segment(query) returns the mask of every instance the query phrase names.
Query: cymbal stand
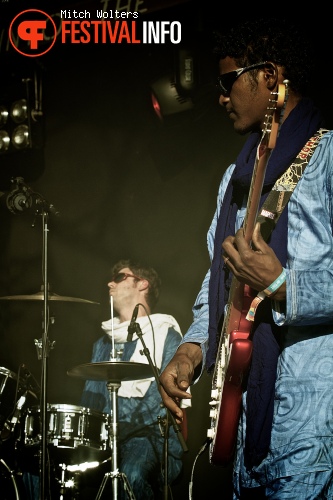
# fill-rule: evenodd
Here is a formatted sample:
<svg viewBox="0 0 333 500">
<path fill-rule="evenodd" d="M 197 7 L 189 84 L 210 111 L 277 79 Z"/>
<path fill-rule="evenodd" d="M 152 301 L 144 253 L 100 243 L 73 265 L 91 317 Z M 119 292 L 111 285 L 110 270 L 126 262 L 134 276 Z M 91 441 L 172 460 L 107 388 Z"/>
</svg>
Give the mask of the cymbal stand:
<svg viewBox="0 0 333 500">
<path fill-rule="evenodd" d="M 107 387 L 110 395 L 111 407 L 111 435 L 109 436 L 110 446 L 112 453 L 112 472 L 105 474 L 95 500 L 100 500 L 102 494 L 105 486 L 110 477 L 112 481 L 113 500 L 118 499 L 118 478 L 122 480 L 125 492 L 127 493 L 130 500 L 135 500 L 135 497 L 125 474 L 118 471 L 118 452 L 117 448 L 118 432 L 118 414 L 117 397 L 121 382 L 116 380 L 111 380 L 107 382 Z"/>
<path fill-rule="evenodd" d="M 78 491 L 76 483 L 75 476 L 68 479 L 66 479 L 66 475 L 67 467 L 69 467 L 65 464 L 59 464 L 59 467 L 61 467 L 61 479 L 59 480 L 58 481 L 60 485 L 60 500 L 64 500 L 64 499 L 69 496 L 65 494 L 69 491 L 70 493 L 71 491 L 71 499 L 73 499 L 77 498 L 77 495 Z"/>
<path fill-rule="evenodd" d="M 170 417 L 175 432 L 184 452 L 188 452 L 188 449 L 183 436 L 181 432 L 180 428 L 177 424 L 173 416 L 168 409 L 166 409 L 167 417 L 165 426 L 164 437 L 164 500 L 167 500 L 168 496 L 168 442 L 167 442 L 169 435 L 168 428 L 168 420 Z M 150 366 L 153 372 L 158 389 L 160 393 L 159 375 L 158 371 L 151 358 L 149 350 L 146 345 L 143 339 L 143 336 L 140 325 L 139 323 L 135 322 L 133 326 L 133 332 L 131 333 L 136 333 L 141 342 L 143 346 L 143 352 L 147 358 Z"/>
</svg>

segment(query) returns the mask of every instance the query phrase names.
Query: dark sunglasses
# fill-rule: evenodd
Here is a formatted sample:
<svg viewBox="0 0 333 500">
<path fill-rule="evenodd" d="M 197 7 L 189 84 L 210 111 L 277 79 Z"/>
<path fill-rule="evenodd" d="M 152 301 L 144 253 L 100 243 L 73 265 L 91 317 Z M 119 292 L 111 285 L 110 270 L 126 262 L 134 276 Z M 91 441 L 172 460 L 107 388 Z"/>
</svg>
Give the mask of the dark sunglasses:
<svg viewBox="0 0 333 500">
<path fill-rule="evenodd" d="M 116 283 L 120 283 L 120 282 L 125 280 L 129 277 L 134 278 L 137 280 L 141 280 L 145 278 L 138 277 L 138 276 L 126 273 L 119 273 L 112 277 L 111 281 L 112 281 Z"/>
<path fill-rule="evenodd" d="M 266 64 L 266 62 L 261 62 L 255 64 L 232 71 L 219 76 L 218 79 L 217 87 L 221 94 L 225 97 L 229 97 L 233 85 L 237 78 L 249 70 L 257 68 Z"/>
</svg>

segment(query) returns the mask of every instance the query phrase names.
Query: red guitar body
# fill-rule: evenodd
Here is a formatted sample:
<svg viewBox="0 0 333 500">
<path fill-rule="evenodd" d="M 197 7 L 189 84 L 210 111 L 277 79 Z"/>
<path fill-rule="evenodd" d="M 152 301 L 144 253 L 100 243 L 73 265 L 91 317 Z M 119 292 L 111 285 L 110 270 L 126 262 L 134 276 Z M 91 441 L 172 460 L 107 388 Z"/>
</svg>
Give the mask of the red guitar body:
<svg viewBox="0 0 333 500">
<path fill-rule="evenodd" d="M 224 368 L 221 364 L 215 372 L 215 376 L 211 393 L 211 408 L 210 412 L 211 422 L 211 428 L 208 432 L 208 437 L 212 437 L 212 442 L 210 446 L 210 462 L 214 465 L 225 466 L 229 464 L 233 458 L 235 442 L 240 414 L 241 404 L 243 389 L 243 380 L 249 368 L 252 355 L 252 342 L 249 338 L 251 331 L 252 323 L 246 319 L 246 315 L 250 306 L 253 297 L 249 288 L 244 286 L 243 307 L 239 320 L 239 329 L 231 331 L 228 340 L 229 344 L 221 347 L 226 351 L 222 356 L 222 360 L 227 362 Z"/>
</svg>

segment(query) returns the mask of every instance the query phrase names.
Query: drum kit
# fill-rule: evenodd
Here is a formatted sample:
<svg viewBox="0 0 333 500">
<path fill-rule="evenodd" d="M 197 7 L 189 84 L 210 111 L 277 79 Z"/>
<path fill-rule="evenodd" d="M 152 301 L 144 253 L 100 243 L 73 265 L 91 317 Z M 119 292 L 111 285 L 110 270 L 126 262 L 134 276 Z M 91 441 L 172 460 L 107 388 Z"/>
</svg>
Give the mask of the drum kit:
<svg viewBox="0 0 333 500">
<path fill-rule="evenodd" d="M 79 499 L 79 488 L 80 476 L 88 469 L 110 462 L 111 466 L 110 472 L 105 473 L 95 499 L 101 498 L 109 478 L 112 484 L 112 497 L 117 500 L 119 481 L 122 481 L 124 491 L 130 500 L 136 500 L 125 475 L 119 472 L 117 458 L 118 454 L 117 443 L 118 438 L 117 405 L 118 390 L 122 381 L 142 379 L 151 376 L 151 368 L 148 364 L 115 361 L 82 364 L 73 368 L 66 373 L 70 376 L 84 379 L 105 381 L 110 394 L 111 408 L 110 415 L 79 406 L 64 404 L 47 404 L 43 423 L 42 405 L 37 404 L 39 399 L 39 385 L 30 372 L 21 364 L 19 375 L 0 366 L 0 486 L 3 500 L 21 500 L 27 498 L 23 485 L 22 476 L 25 472 L 39 478 L 39 486 L 42 481 L 41 457 L 44 425 L 46 436 L 47 476 L 45 480 L 45 492 L 38 498 L 47 499 L 50 486 L 47 479 L 50 475 L 50 464 L 59 499 Z M 31 295 L 19 295 L 0 297 L 0 301 L 23 300 L 43 300 L 43 293 L 36 293 Z M 49 300 L 98 304 L 88 300 L 49 294 Z M 52 499 L 56 498 L 52 491 Z M 14 463 L 11 457 L 14 453 Z"/>
<path fill-rule="evenodd" d="M 48 331 L 50 322 L 49 301 L 95 304 L 99 303 L 83 299 L 58 295 L 49 291 L 48 270 L 48 222 L 50 213 L 54 214 L 55 210 L 39 193 L 35 193 L 24 182 L 23 178 L 16 178 L 17 188 L 12 194 L 28 200 L 27 207 L 32 206 L 32 198 L 35 197 L 37 209 L 36 214 L 41 215 L 43 239 L 42 257 L 43 281 L 40 292 L 29 295 L 16 295 L 0 297 L 0 301 L 41 301 L 43 306 L 42 315 L 42 338 L 38 343 L 38 358 L 41 362 L 41 381 L 40 386 L 24 365 L 20 365 L 18 374 L 0 366 L 0 496 L 2 500 L 24 500 L 29 497 L 23 487 L 22 476 L 26 471 L 33 486 L 33 500 L 53 500 L 57 497 L 51 489 L 51 475 L 56 485 L 56 492 L 61 500 L 78 498 L 78 476 L 87 469 L 111 462 L 111 471 L 105 473 L 95 500 L 100 500 L 108 480 L 111 479 L 113 500 L 117 500 L 119 480 L 122 481 L 124 491 L 130 500 L 135 500 L 133 493 L 125 475 L 118 471 L 117 452 L 118 425 L 117 420 L 117 402 L 118 390 L 122 381 L 142 379 L 150 377 L 153 373 L 158 384 L 158 376 L 142 337 L 142 333 L 137 323 L 137 334 L 140 338 L 149 364 L 118 361 L 115 355 L 114 338 L 111 355 L 111 361 L 79 365 L 66 373 L 70 376 L 90 380 L 105 380 L 110 395 L 111 411 L 109 415 L 78 406 L 63 404 L 49 404 L 47 392 L 48 380 L 48 363 L 49 351 L 52 347 Z M 170 414 L 177 436 L 186 452 L 186 445 L 179 428 Z M 166 482 L 168 477 L 166 468 L 165 473 Z M 69 478 L 68 473 L 75 473 Z M 111 312 L 113 320 L 113 306 Z"/>
</svg>

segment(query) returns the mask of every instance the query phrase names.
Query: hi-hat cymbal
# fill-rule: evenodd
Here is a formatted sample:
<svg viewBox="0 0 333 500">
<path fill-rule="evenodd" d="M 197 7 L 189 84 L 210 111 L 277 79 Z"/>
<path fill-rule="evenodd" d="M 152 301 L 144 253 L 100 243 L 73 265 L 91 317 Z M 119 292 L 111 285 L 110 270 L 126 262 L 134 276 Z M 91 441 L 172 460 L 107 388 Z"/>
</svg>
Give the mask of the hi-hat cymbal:
<svg viewBox="0 0 333 500">
<path fill-rule="evenodd" d="M 153 374 L 151 367 L 147 364 L 131 362 L 111 361 L 103 362 L 90 363 L 79 365 L 67 371 L 68 375 L 88 380 L 103 381 L 127 381 L 148 378 L 154 375 Z"/>
<path fill-rule="evenodd" d="M 22 301 L 28 300 L 31 301 L 39 301 L 44 300 L 44 292 L 41 291 L 30 295 L 20 295 L 6 296 L 0 297 L 0 300 L 4 300 L 15 301 L 15 300 Z M 61 296 L 57 294 L 48 292 L 48 300 L 52 301 L 71 302 L 76 302 L 90 304 L 99 304 L 99 303 L 84 299 L 72 297 Z"/>
</svg>

